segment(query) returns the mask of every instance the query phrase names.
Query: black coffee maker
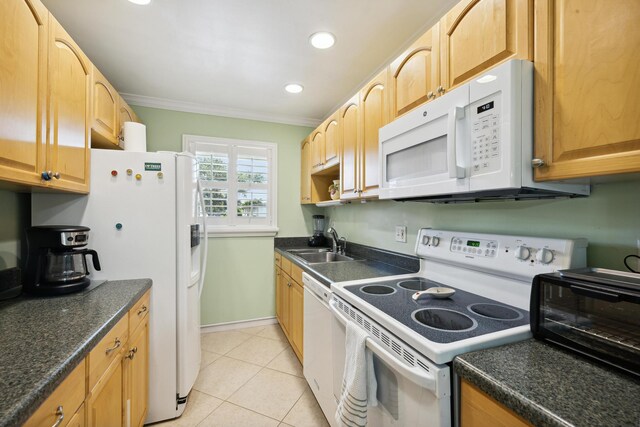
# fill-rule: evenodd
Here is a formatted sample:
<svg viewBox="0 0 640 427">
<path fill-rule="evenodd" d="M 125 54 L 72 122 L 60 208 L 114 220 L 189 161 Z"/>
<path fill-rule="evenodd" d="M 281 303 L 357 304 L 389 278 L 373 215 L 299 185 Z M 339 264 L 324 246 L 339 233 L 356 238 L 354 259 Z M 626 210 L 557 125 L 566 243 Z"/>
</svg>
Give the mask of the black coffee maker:
<svg viewBox="0 0 640 427">
<path fill-rule="evenodd" d="M 89 249 L 84 248 L 88 243 L 90 228 L 81 226 L 36 226 L 27 229 L 27 255 L 25 281 L 23 287 L 25 292 L 36 295 L 59 295 L 79 291 L 87 287 L 90 283 L 87 266 L 86 256 L 91 254 L 94 270 L 101 270 L 97 252 Z"/>
</svg>

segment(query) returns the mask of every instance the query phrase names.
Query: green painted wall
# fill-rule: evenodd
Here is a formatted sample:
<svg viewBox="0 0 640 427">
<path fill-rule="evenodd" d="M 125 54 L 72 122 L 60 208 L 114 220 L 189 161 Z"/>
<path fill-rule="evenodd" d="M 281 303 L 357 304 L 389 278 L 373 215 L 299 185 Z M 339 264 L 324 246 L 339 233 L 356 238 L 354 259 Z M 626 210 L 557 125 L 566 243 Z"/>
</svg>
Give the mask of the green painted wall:
<svg viewBox="0 0 640 427">
<path fill-rule="evenodd" d="M 147 127 L 147 151 L 180 151 L 182 147 L 182 134 L 188 134 L 272 142 L 278 144 L 278 236 L 303 236 L 312 234 L 311 216 L 318 208 L 299 205 L 300 161 L 300 143 L 313 129 L 305 127 L 181 112 L 134 106 L 135 111 Z M 275 312 L 274 300 L 273 237 L 228 237 L 209 239 L 209 252 L 206 279 L 201 302 L 201 320 L 203 325 L 207 325 L 274 316 Z"/>
<path fill-rule="evenodd" d="M 634 178 L 627 181 L 592 185 L 592 195 L 587 198 L 540 201 L 509 201 L 442 205 L 414 202 L 376 201 L 364 204 L 357 203 L 324 209 L 340 235 L 350 241 L 408 254 L 413 254 L 417 230 L 421 227 L 429 227 L 465 231 L 562 237 L 584 237 L 589 240 L 588 257 L 589 265 L 594 266 L 624 270 L 623 259 L 625 255 L 637 253 L 636 240 L 640 238 L 640 179 Z M 407 243 L 394 242 L 395 225 L 407 225 Z"/>
<path fill-rule="evenodd" d="M 20 265 L 20 248 L 21 242 L 25 228 L 29 226 L 30 216 L 30 196 L 27 194 L 23 194 L 0 190 L 0 270 L 13 267 Z"/>
</svg>

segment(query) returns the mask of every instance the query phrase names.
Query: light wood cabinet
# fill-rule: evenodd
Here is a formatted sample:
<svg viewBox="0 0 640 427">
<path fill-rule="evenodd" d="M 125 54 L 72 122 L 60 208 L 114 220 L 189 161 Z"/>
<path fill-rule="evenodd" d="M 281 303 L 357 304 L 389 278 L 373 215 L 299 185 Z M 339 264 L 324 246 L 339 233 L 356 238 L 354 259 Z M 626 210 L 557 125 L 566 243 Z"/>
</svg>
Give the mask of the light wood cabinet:
<svg viewBox="0 0 640 427">
<path fill-rule="evenodd" d="M 39 185 L 45 165 L 46 112 L 47 58 L 49 39 L 48 12 L 39 0 L 3 0 L 0 4 L 0 54 L 2 65 L 0 69 L 0 144 L 0 180 L 28 185 Z"/>
<path fill-rule="evenodd" d="M 339 141 L 338 118 L 338 112 L 336 112 L 325 121 L 322 126 L 324 137 L 324 147 L 323 168 L 328 168 L 337 164 L 339 160 Z"/>
<path fill-rule="evenodd" d="M 377 197 L 379 182 L 378 148 L 379 139 L 378 134 L 379 128 L 389 123 L 388 87 L 387 80 L 388 75 L 386 69 L 380 73 L 360 91 L 359 124 L 361 135 L 361 146 L 359 152 L 358 168 L 360 180 L 357 190 L 361 197 Z"/>
<path fill-rule="evenodd" d="M 359 179 L 358 166 L 359 148 L 361 144 L 359 128 L 359 96 L 355 95 L 339 110 L 340 118 L 340 125 L 339 129 L 341 144 L 340 174 L 341 186 L 341 199 L 357 198 L 359 195 L 357 191 Z"/>
<path fill-rule="evenodd" d="M 302 269 L 277 253 L 275 266 L 276 274 L 276 317 L 295 354 L 302 363 L 303 357 L 303 326 L 304 294 L 302 280 Z M 279 266 L 278 259 L 282 260 Z"/>
<path fill-rule="evenodd" d="M 301 191 L 300 202 L 303 204 L 308 204 L 312 202 L 311 197 L 311 153 L 312 149 L 310 139 L 309 137 L 302 141 L 301 148 Z"/>
<path fill-rule="evenodd" d="M 311 169 L 312 173 L 322 170 L 323 166 L 324 152 L 324 134 L 322 130 L 322 124 L 312 133 L 311 138 Z"/>
<path fill-rule="evenodd" d="M 634 172 L 640 172 L 640 56 L 637 51 L 640 44 L 640 31 L 637 24 L 640 20 L 640 2 L 633 0 L 611 2 L 603 0 L 582 1 L 576 0 L 536 0 L 535 5 L 535 133 L 534 156 L 545 164 L 534 171 L 536 180 L 552 180 Z"/>
<path fill-rule="evenodd" d="M 50 138 L 47 142 L 47 169 L 53 172 L 53 180 L 49 181 L 51 187 L 80 192 L 89 192 L 90 128 L 89 122 L 91 94 L 90 90 L 91 78 L 91 64 L 79 47 L 50 13 L 49 83 L 48 132 Z"/>
<path fill-rule="evenodd" d="M 118 128 L 120 133 L 122 128 L 124 122 L 128 121 L 131 122 L 140 122 L 139 118 L 133 110 L 119 94 L 119 107 L 118 120 L 119 124 Z"/>
<path fill-rule="evenodd" d="M 119 126 L 118 115 L 120 107 L 120 97 L 114 88 L 95 66 L 92 67 L 92 113 L 91 130 L 92 146 L 100 148 L 119 148 Z"/>
<path fill-rule="evenodd" d="M 461 427 L 531 427 L 532 425 L 481 391 L 476 387 L 464 380 L 461 380 L 461 385 L 460 422 Z"/>
<path fill-rule="evenodd" d="M 515 58 L 533 60 L 531 24 L 533 0 L 463 0 L 451 9 L 440 21 L 440 42 L 441 50 L 442 90 L 454 88 L 486 70 L 508 59 Z"/>
<path fill-rule="evenodd" d="M 122 359 L 119 357 L 111 363 L 108 369 L 100 379 L 92 391 L 87 403 L 87 409 L 88 427 L 117 427 L 124 426 L 124 410 L 123 406 L 124 398 L 123 374 Z"/>
<path fill-rule="evenodd" d="M 132 334 L 124 361 L 124 376 L 126 380 L 125 389 L 125 402 L 124 407 L 126 420 L 127 410 L 131 427 L 139 427 L 143 425 L 147 414 L 148 386 L 149 378 L 149 328 L 148 317 L 146 314 L 142 323 L 138 324 L 136 329 Z M 135 312 L 130 312 L 130 318 L 138 313 L 139 310 Z"/>
<path fill-rule="evenodd" d="M 389 65 L 389 83 L 391 121 L 416 107 L 428 101 L 436 98 L 440 84 L 439 25 L 436 24 L 417 40 L 400 56 Z"/>
</svg>

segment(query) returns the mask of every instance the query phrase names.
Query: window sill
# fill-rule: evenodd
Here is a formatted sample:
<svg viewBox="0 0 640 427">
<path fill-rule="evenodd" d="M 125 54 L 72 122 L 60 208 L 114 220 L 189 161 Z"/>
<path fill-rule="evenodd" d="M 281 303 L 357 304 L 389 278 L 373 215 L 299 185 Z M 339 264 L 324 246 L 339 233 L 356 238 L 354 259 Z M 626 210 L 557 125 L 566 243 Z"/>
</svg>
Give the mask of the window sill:
<svg viewBox="0 0 640 427">
<path fill-rule="evenodd" d="M 208 237 L 274 237 L 278 231 L 278 227 L 270 227 L 258 226 L 254 227 L 248 226 L 208 226 L 207 231 Z"/>
</svg>

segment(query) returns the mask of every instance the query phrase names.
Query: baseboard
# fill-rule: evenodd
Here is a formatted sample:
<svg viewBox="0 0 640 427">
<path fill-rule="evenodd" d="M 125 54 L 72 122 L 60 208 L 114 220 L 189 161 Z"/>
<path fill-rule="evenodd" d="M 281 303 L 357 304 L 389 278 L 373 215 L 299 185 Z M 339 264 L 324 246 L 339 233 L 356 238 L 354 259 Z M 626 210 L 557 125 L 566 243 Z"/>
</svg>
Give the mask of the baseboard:
<svg viewBox="0 0 640 427">
<path fill-rule="evenodd" d="M 278 323 L 276 317 L 267 317 L 265 318 L 253 319 L 240 321 L 230 322 L 215 324 L 205 325 L 201 325 L 201 333 L 205 333 L 218 332 L 253 327 L 264 326 Z"/>
</svg>

